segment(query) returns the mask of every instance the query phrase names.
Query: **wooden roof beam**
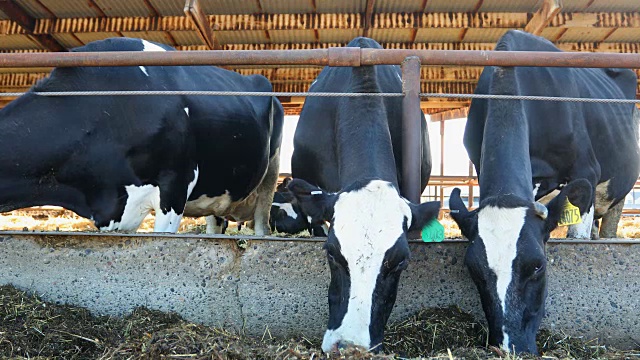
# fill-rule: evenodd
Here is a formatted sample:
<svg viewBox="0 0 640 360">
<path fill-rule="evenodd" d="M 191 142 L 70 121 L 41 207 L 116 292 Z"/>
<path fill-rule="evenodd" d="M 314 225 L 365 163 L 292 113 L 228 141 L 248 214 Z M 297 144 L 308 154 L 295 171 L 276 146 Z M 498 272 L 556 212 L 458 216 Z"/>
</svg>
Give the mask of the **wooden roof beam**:
<svg viewBox="0 0 640 360">
<path fill-rule="evenodd" d="M 363 36 L 368 38 L 369 34 L 369 30 L 371 27 L 373 20 L 373 13 L 375 2 L 375 0 L 367 0 L 366 4 L 366 8 L 364 20 Z"/>
<path fill-rule="evenodd" d="M 562 0 L 544 0 L 540 8 L 533 15 L 525 27 L 524 30 L 535 35 L 540 35 L 544 29 L 556 16 L 560 12 L 562 8 Z"/>
<path fill-rule="evenodd" d="M 458 108 L 444 111 L 443 112 L 435 113 L 430 115 L 430 120 L 433 122 L 437 122 L 450 120 L 462 118 L 467 118 L 469 110 L 469 107 Z"/>
<path fill-rule="evenodd" d="M 361 13 L 346 14 L 307 13 L 303 14 L 261 14 L 205 15 L 194 6 L 187 5 L 185 9 L 188 16 L 86 18 L 35 19 L 33 34 L 116 32 L 175 31 L 198 31 L 208 38 L 211 33 L 210 41 L 214 41 L 212 27 L 217 31 L 248 31 L 352 29 L 364 29 L 367 24 Z M 526 13 L 373 13 L 370 29 L 516 29 L 525 28 L 530 22 L 531 15 Z M 560 13 L 551 19 L 547 27 L 565 28 L 636 28 L 640 20 L 640 12 L 636 13 Z M 16 31 L 0 25 L 0 30 L 8 36 Z M 188 0 L 189 4 L 198 4 L 197 0 Z M 9 0 L 2 0 L 4 4 Z"/>
<path fill-rule="evenodd" d="M 33 34 L 36 27 L 36 19 L 32 17 L 17 3 L 11 0 L 0 0 L 0 9 L 12 20 L 19 24 L 25 31 L 29 37 L 49 51 L 58 52 L 67 51 L 67 49 L 60 44 L 50 34 Z"/>
<path fill-rule="evenodd" d="M 214 35 L 209 22 L 207 18 L 203 12 L 201 8 L 198 0 L 186 0 L 184 11 L 187 17 L 191 19 L 196 26 L 197 32 L 200 37 L 211 50 L 217 50 L 221 49 L 220 45 L 217 41 Z"/>
</svg>

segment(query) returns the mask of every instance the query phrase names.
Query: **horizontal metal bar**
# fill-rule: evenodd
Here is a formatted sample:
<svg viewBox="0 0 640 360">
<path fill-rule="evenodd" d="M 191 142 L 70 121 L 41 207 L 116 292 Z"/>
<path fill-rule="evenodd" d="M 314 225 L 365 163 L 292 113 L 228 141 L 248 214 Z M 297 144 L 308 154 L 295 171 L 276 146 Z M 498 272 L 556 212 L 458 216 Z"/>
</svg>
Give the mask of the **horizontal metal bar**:
<svg viewBox="0 0 640 360">
<path fill-rule="evenodd" d="M 422 66 L 431 65 L 455 65 L 478 66 L 519 66 L 542 67 L 578 67 L 601 68 L 613 67 L 620 68 L 640 68 L 640 54 L 634 53 L 600 53 L 513 51 L 450 50 L 373 49 L 361 49 L 360 65 L 399 64 L 406 56 L 419 56 Z"/>
<path fill-rule="evenodd" d="M 195 240 L 219 240 L 232 241 L 247 240 L 270 241 L 321 242 L 325 242 L 327 238 L 315 237 L 287 237 L 265 236 L 239 235 L 207 234 L 182 234 L 160 233 L 112 233 L 90 232 L 27 231 L 0 231 L 0 237 L 5 236 L 19 236 L 32 235 L 41 236 L 45 235 L 52 238 L 59 237 L 91 237 L 95 238 L 99 237 L 144 238 L 175 238 Z M 569 244 L 601 244 L 624 245 L 640 245 L 640 239 L 622 239 L 600 240 L 578 239 L 550 239 L 548 243 Z M 459 239 L 446 239 L 438 244 L 450 244 L 467 243 L 467 240 Z M 419 240 L 409 240 L 410 243 L 414 243 L 433 244 L 423 242 Z"/>
<path fill-rule="evenodd" d="M 279 96 L 312 97 L 366 97 L 370 96 L 381 97 L 403 97 L 404 93 L 348 93 L 316 92 L 312 93 L 304 92 L 257 92 L 235 91 L 179 91 L 167 90 L 159 91 L 145 90 L 143 91 L 74 91 L 52 92 L 33 92 L 33 94 L 43 96 L 171 96 L 175 95 L 198 96 Z M 557 97 L 543 96 L 513 95 L 475 94 L 436 93 L 420 93 L 418 97 L 455 98 L 490 99 L 511 100 L 549 101 L 570 102 L 607 103 L 614 103 L 631 104 L 640 103 L 640 99 L 618 99 L 596 98 Z M 26 92 L 10 92 L 6 93 L 0 93 L 0 96 L 20 96 L 26 94 Z"/>
<path fill-rule="evenodd" d="M 342 93 L 320 92 L 309 93 L 305 92 L 256 92 L 234 91 L 174 91 L 168 90 L 166 91 L 75 91 L 53 92 L 32 92 L 33 94 L 43 96 L 172 96 L 176 95 L 197 96 L 282 96 L 327 97 L 367 97 L 371 96 L 378 97 L 402 97 L 404 93 Z M 26 94 L 25 92 L 0 93 L 0 96 L 20 96 Z"/>
<path fill-rule="evenodd" d="M 302 65 L 325 66 L 398 65 L 408 56 L 418 56 L 423 66 L 430 65 L 502 66 L 584 67 L 603 68 L 603 67 L 640 68 L 640 54 L 631 53 L 537 52 L 510 51 L 446 50 L 378 49 L 365 49 L 341 47 L 334 47 L 326 49 L 292 50 L 245 50 L 199 51 L 137 52 L 83 52 L 61 53 L 0 53 L 0 67 L 59 67 L 92 66 L 215 65 Z"/>
</svg>

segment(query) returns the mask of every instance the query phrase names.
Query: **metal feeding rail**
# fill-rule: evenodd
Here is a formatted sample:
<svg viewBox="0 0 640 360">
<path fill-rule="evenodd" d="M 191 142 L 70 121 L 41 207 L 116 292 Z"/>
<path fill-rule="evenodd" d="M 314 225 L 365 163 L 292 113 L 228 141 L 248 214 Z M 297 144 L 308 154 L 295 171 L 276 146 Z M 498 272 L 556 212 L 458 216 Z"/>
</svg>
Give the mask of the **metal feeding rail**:
<svg viewBox="0 0 640 360">
<path fill-rule="evenodd" d="M 326 49 L 298 50 L 240 50 L 210 51 L 105 52 L 35 53 L 8 53 L 0 54 L 0 68 L 13 67 L 66 67 L 89 66 L 137 66 L 208 65 L 273 65 L 342 66 L 401 65 L 403 88 L 402 94 L 393 94 L 393 96 L 403 96 L 403 123 L 402 130 L 404 159 L 402 165 L 402 180 L 403 196 L 414 202 L 420 202 L 420 150 L 421 146 L 420 127 L 420 96 L 443 97 L 459 97 L 459 94 L 420 94 L 420 65 L 514 66 L 575 67 L 601 68 L 614 66 L 622 68 L 640 68 L 640 54 L 545 52 L 434 50 L 378 49 L 346 47 L 334 47 Z"/>
</svg>

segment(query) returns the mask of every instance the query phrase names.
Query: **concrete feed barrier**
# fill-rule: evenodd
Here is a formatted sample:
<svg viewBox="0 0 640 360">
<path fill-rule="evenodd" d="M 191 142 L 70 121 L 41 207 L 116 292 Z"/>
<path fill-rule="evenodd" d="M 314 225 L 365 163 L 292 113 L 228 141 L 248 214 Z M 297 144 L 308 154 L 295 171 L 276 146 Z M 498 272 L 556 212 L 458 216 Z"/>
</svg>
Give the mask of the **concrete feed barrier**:
<svg viewBox="0 0 640 360">
<path fill-rule="evenodd" d="M 155 234 L 101 235 L 94 233 L 51 233 L 1 232 L 0 237 L 0 284 L 12 284 L 22 289 L 35 292 L 46 300 L 83 306 L 98 314 L 124 315 L 137 306 L 176 312 L 188 320 L 210 325 L 243 328 L 250 334 L 261 335 L 268 329 L 272 335 L 322 335 L 327 319 L 327 290 L 329 274 L 321 242 L 312 240 L 262 240 L 249 237 L 243 249 L 238 247 L 237 239 L 222 236 L 160 235 Z M 552 241 L 547 245 L 549 293 L 543 327 L 563 331 L 570 335 L 598 338 L 606 344 L 622 348 L 637 347 L 640 337 L 640 241 L 602 241 L 590 242 Z M 406 317 L 421 308 L 456 305 L 484 320 L 476 290 L 463 264 L 465 245 L 461 240 L 435 244 L 411 243 L 412 261 L 403 275 L 392 320 Z"/>
</svg>

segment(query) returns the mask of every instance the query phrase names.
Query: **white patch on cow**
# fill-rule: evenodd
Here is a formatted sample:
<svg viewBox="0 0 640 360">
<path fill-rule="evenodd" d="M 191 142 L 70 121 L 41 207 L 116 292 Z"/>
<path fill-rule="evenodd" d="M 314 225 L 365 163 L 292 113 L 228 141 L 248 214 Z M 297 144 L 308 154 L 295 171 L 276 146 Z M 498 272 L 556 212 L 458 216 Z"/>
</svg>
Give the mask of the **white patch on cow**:
<svg viewBox="0 0 640 360">
<path fill-rule="evenodd" d="M 136 230 L 142 221 L 149 213 L 153 209 L 159 209 L 160 199 L 160 192 L 159 187 L 148 184 L 147 185 L 137 186 L 133 185 L 125 186 L 128 196 L 127 200 L 120 224 L 120 230 Z"/>
<path fill-rule="evenodd" d="M 329 230 L 329 228 L 325 222 L 323 222 L 323 224 L 321 226 L 324 232 L 324 235 L 327 236 L 328 236 Z"/>
<path fill-rule="evenodd" d="M 307 221 L 310 225 L 312 222 L 312 217 L 311 216 L 307 216 Z"/>
<path fill-rule="evenodd" d="M 502 349 L 506 351 L 510 351 L 509 340 L 509 336 L 506 331 L 505 326 L 503 326 L 502 329 L 503 337 L 503 341 L 501 345 Z"/>
<path fill-rule="evenodd" d="M 111 220 L 108 226 L 102 227 L 100 227 L 100 231 L 114 231 L 119 229 L 119 225 L 120 223 L 113 220 Z"/>
<path fill-rule="evenodd" d="M 199 168 L 196 164 L 196 167 L 194 171 L 194 179 L 188 184 L 187 193 L 187 199 L 188 199 L 196 185 L 198 181 L 199 175 Z"/>
<path fill-rule="evenodd" d="M 157 45 L 146 40 L 142 39 L 141 41 L 143 45 L 143 51 L 147 52 L 152 51 L 166 51 L 165 49 Z"/>
<path fill-rule="evenodd" d="M 146 40 L 141 40 L 141 41 L 143 45 L 143 50 L 141 51 L 167 51 L 161 47 Z M 149 75 L 144 66 L 139 66 L 140 70 L 147 76 L 149 76 Z"/>
<path fill-rule="evenodd" d="M 507 290 L 512 278 L 513 269 L 512 268 L 513 261 L 516 257 L 517 243 L 518 238 L 524 224 L 527 207 L 509 208 L 504 208 L 488 206 L 481 209 L 478 215 L 478 229 L 479 235 L 484 244 L 489 268 L 496 274 L 496 289 L 501 305 L 503 313 L 506 315 L 506 300 Z M 503 329 L 503 336 L 506 342 L 503 342 L 503 349 L 509 351 L 508 342 L 508 335 Z"/>
<path fill-rule="evenodd" d="M 533 190 L 533 194 L 534 200 L 539 190 L 541 184 L 540 183 L 536 183 Z"/>
<path fill-rule="evenodd" d="M 211 215 L 205 218 L 206 222 L 206 233 L 209 234 L 222 234 L 222 231 L 224 226 L 224 222 L 222 222 L 219 226 L 217 223 L 215 216 Z"/>
<path fill-rule="evenodd" d="M 348 307 L 340 327 L 334 330 L 326 330 L 321 348 L 328 353 L 339 340 L 361 346 L 370 347 L 369 327 L 371 318 L 372 296 L 386 251 L 393 246 L 404 231 L 403 227 L 405 218 L 411 223 L 411 209 L 390 183 L 376 179 L 361 189 L 341 194 L 335 204 L 334 213 L 333 231 L 340 245 L 341 252 L 347 262 L 350 272 L 350 291 Z"/>
<path fill-rule="evenodd" d="M 287 216 L 288 216 L 294 219 L 297 219 L 297 214 L 294 210 L 291 203 L 277 203 L 275 202 L 271 205 L 278 207 L 282 210 L 286 212 Z"/>
<path fill-rule="evenodd" d="M 185 107 L 184 110 L 187 115 L 188 117 L 189 115 L 189 108 L 187 107 Z"/>
<path fill-rule="evenodd" d="M 594 211 L 594 205 L 592 204 L 590 208 L 586 213 L 582 215 L 582 222 L 578 224 L 570 225 L 567 234 L 567 238 L 586 239 L 591 239 L 591 229 L 593 225 Z"/>
<path fill-rule="evenodd" d="M 154 232 L 160 232 L 177 233 L 183 214 L 177 214 L 174 209 L 170 209 L 166 214 L 162 211 L 156 210 L 154 228 Z"/>
</svg>

